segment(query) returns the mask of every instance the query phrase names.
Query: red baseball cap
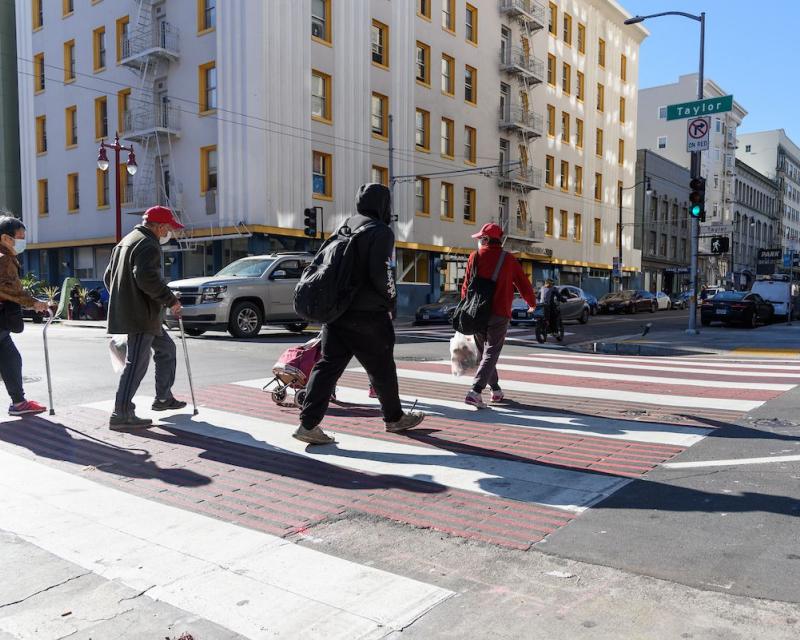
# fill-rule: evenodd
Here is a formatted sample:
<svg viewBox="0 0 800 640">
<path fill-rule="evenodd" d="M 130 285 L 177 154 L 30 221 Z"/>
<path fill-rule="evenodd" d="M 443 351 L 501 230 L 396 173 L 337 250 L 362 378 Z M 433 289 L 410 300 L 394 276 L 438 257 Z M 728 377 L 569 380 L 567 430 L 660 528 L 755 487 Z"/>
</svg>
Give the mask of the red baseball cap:
<svg viewBox="0 0 800 640">
<path fill-rule="evenodd" d="M 174 229 L 181 229 L 185 226 L 179 222 L 174 216 L 173 212 L 169 208 L 162 206 L 154 206 L 148 209 L 147 209 L 143 217 L 145 222 L 160 224 L 169 224 Z"/>
<path fill-rule="evenodd" d="M 475 238 L 487 237 L 495 239 L 500 239 L 503 237 L 503 233 L 502 228 L 498 225 L 494 223 L 488 223 L 484 224 L 480 231 L 476 233 L 470 237 Z"/>
</svg>

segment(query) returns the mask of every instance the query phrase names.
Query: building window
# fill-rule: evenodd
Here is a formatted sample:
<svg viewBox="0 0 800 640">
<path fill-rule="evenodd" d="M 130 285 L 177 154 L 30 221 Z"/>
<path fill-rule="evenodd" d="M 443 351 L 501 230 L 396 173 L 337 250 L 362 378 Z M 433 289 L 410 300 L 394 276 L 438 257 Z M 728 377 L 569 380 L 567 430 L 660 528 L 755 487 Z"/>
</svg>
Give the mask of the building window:
<svg viewBox="0 0 800 640">
<path fill-rule="evenodd" d="M 373 136 L 384 140 L 388 137 L 388 97 L 377 93 L 372 93 L 371 102 L 371 131 Z"/>
<path fill-rule="evenodd" d="M 558 22 L 557 17 L 558 12 L 557 5 L 552 2 L 549 3 L 548 20 L 548 30 L 551 35 L 557 36 L 557 26 Z"/>
<path fill-rule="evenodd" d="M 35 121 L 36 137 L 36 150 L 37 154 L 42 154 L 47 152 L 46 115 L 42 115 L 37 117 Z"/>
<path fill-rule="evenodd" d="M 466 102 L 474 105 L 477 104 L 477 69 L 465 64 L 464 98 Z"/>
<path fill-rule="evenodd" d="M 424 177 L 417 177 L 415 184 L 415 203 L 416 213 L 420 215 L 429 215 L 430 213 L 429 207 L 430 197 L 430 186 L 429 179 Z"/>
<path fill-rule="evenodd" d="M 330 154 L 313 151 L 312 158 L 312 175 L 313 191 L 314 197 L 321 199 L 331 199 L 333 195 L 332 180 L 332 157 Z"/>
<path fill-rule="evenodd" d="M 80 207 L 79 186 L 79 178 L 77 173 L 71 173 L 67 175 L 67 185 L 68 207 L 68 212 L 74 212 L 78 211 Z"/>
<path fill-rule="evenodd" d="M 570 115 L 568 112 L 562 111 L 562 123 L 561 121 L 562 134 L 561 138 L 563 143 L 570 144 Z"/>
<path fill-rule="evenodd" d="M 468 42 L 477 45 L 478 43 L 478 12 L 477 8 L 467 3 L 466 8 L 466 17 L 465 21 L 466 31 L 465 37 Z"/>
<path fill-rule="evenodd" d="M 545 169 L 545 181 L 546 185 L 551 187 L 554 186 L 554 156 L 546 156 Z"/>
<path fill-rule="evenodd" d="M 550 86 L 555 86 L 556 82 L 556 59 L 554 55 L 548 53 L 547 66 L 547 81 Z"/>
<path fill-rule="evenodd" d="M 96 169 L 97 207 L 100 208 L 105 208 L 109 206 L 109 171 L 103 171 L 99 169 Z"/>
<path fill-rule="evenodd" d="M 596 131 L 596 146 L 595 155 L 602 157 L 603 153 L 603 146 L 604 133 L 602 129 L 598 128 Z"/>
<path fill-rule="evenodd" d="M 597 107 L 596 107 L 598 111 L 603 112 L 604 110 L 604 85 L 600 83 L 597 83 Z"/>
<path fill-rule="evenodd" d="M 331 98 L 332 94 L 332 89 L 331 76 L 316 70 L 312 70 L 311 104 L 312 108 L 312 119 L 329 124 L 332 120 Z"/>
<path fill-rule="evenodd" d="M 129 51 L 129 16 L 125 16 L 116 20 L 116 48 L 117 60 L 118 64 L 124 58 L 128 57 Z"/>
<path fill-rule="evenodd" d="M 618 163 L 621 167 L 624 163 L 625 145 L 624 139 L 620 138 L 618 141 Z"/>
<path fill-rule="evenodd" d="M 78 143 L 77 116 L 77 107 L 75 105 L 65 108 L 65 125 L 66 147 L 69 148 L 75 147 Z"/>
<path fill-rule="evenodd" d="M 312 5 L 311 28 L 312 38 L 326 44 L 331 44 L 331 27 L 330 0 L 311 0 Z"/>
<path fill-rule="evenodd" d="M 44 0 L 32 0 L 32 22 L 33 30 L 35 31 L 42 28 L 44 23 L 43 16 L 43 4 Z"/>
<path fill-rule="evenodd" d="M 397 249 L 397 258 L 398 282 L 410 284 L 430 284 L 429 279 L 429 255 L 427 252 L 404 249 Z"/>
<path fill-rule="evenodd" d="M 620 61 L 620 77 L 623 82 L 627 82 L 627 57 L 623 54 L 621 54 Z"/>
<path fill-rule="evenodd" d="M 63 17 L 71 16 L 74 12 L 74 0 L 62 0 L 62 13 Z"/>
<path fill-rule="evenodd" d="M 474 223 L 476 220 L 476 190 L 473 188 L 464 187 L 464 197 L 463 220 L 466 223 Z"/>
<path fill-rule="evenodd" d="M 199 91 L 200 113 L 205 114 L 215 111 L 217 107 L 217 79 L 215 62 L 213 61 L 199 66 Z"/>
<path fill-rule="evenodd" d="M 454 73 L 455 59 L 446 54 L 442 54 L 441 67 L 441 87 L 442 93 L 450 96 L 454 96 L 454 81 L 455 83 Z"/>
<path fill-rule="evenodd" d="M 72 82 L 76 79 L 75 40 L 71 40 L 64 43 L 63 47 L 64 59 L 64 82 L 67 83 Z"/>
<path fill-rule="evenodd" d="M 585 54 L 586 37 L 586 25 L 579 23 L 578 28 L 577 40 L 578 48 L 579 53 Z"/>
<path fill-rule="evenodd" d="M 619 120 L 621 124 L 624 124 L 626 120 L 626 101 L 624 97 L 619 97 Z"/>
<path fill-rule="evenodd" d="M 103 96 L 95 99 L 95 139 L 98 140 L 103 139 L 108 137 L 108 120 L 107 97 Z"/>
<path fill-rule="evenodd" d="M 93 70 L 95 73 L 104 70 L 106 66 L 105 27 L 99 27 L 93 31 Z"/>
<path fill-rule="evenodd" d="M 443 219 L 452 220 L 454 216 L 453 211 L 453 184 L 442 181 L 440 189 L 440 214 Z"/>
<path fill-rule="evenodd" d="M 527 202 L 524 200 L 518 200 L 517 204 L 516 217 L 516 226 L 518 230 L 522 231 L 526 231 L 528 228 L 528 215 Z"/>
<path fill-rule="evenodd" d="M 660 106 L 658 109 L 658 118 L 661 119 L 666 119 L 667 115 L 667 107 L 665 106 Z"/>
<path fill-rule="evenodd" d="M 38 215 L 45 216 L 49 214 L 49 202 L 48 181 L 45 179 L 39 179 L 37 183 L 38 201 Z"/>
<path fill-rule="evenodd" d="M 455 33 L 455 0 L 442 0 L 442 13 L 441 22 L 442 28 L 450 32 Z"/>
<path fill-rule="evenodd" d="M 129 101 L 131 93 L 131 89 L 127 88 L 119 91 L 117 94 L 118 122 L 118 130 L 122 132 L 127 130 L 125 125 L 129 108 Z"/>
<path fill-rule="evenodd" d="M 568 211 L 564 210 L 560 210 L 560 220 L 559 237 L 562 239 L 568 239 Z"/>
<path fill-rule="evenodd" d="M 545 236 L 550 237 L 554 236 L 554 209 L 551 207 L 545 207 Z"/>
<path fill-rule="evenodd" d="M 582 119 L 576 118 L 576 148 L 582 149 L 584 145 L 584 123 Z"/>
<path fill-rule="evenodd" d="M 442 118 L 441 125 L 441 147 L 440 152 L 442 156 L 451 159 L 454 157 L 454 121 L 447 118 Z"/>
<path fill-rule="evenodd" d="M 469 126 L 465 126 L 464 131 L 464 162 L 468 164 L 476 164 L 476 129 Z"/>
<path fill-rule="evenodd" d="M 556 110 L 554 105 L 547 105 L 547 132 L 549 137 L 555 137 L 556 129 Z"/>
<path fill-rule="evenodd" d="M 417 0 L 417 13 L 419 16 L 430 20 L 431 16 L 431 0 Z"/>
<path fill-rule="evenodd" d="M 563 159 L 560 163 L 560 167 L 561 171 L 560 176 L 560 188 L 564 191 L 568 191 L 569 171 L 569 163 Z"/>
<path fill-rule="evenodd" d="M 659 255 L 666 257 L 667 255 L 667 234 L 661 234 L 660 236 L 659 251 Z"/>
<path fill-rule="evenodd" d="M 120 199 L 123 204 L 128 204 L 132 202 L 133 196 L 133 177 L 127 171 L 127 163 L 122 163 L 119 168 L 120 180 Z"/>
<path fill-rule="evenodd" d="M 198 34 L 201 34 L 209 32 L 215 29 L 216 23 L 216 0 L 198 0 L 197 8 L 198 24 Z"/>
<path fill-rule="evenodd" d="M 659 136 L 657 139 L 657 148 L 660 149 L 665 149 L 667 146 L 667 136 Z"/>
<path fill-rule="evenodd" d="M 565 95 L 569 95 L 571 91 L 571 66 L 566 63 L 562 63 L 562 90 Z"/>
<path fill-rule="evenodd" d="M 428 86 L 430 86 L 430 47 L 418 41 L 416 45 L 416 81 Z"/>
<path fill-rule="evenodd" d="M 583 72 L 577 70 L 577 87 L 576 96 L 578 100 L 583 102 L 585 99 L 585 76 Z"/>
<path fill-rule="evenodd" d="M 573 213 L 573 240 L 576 242 L 582 242 L 582 215 L 579 213 Z"/>
<path fill-rule="evenodd" d="M 376 20 L 373 20 L 371 34 L 372 62 L 380 67 L 389 68 L 389 27 L 386 25 Z"/>
<path fill-rule="evenodd" d="M 34 56 L 33 60 L 34 82 L 34 89 L 36 94 L 43 92 L 45 89 L 45 74 L 44 53 L 39 53 Z"/>
<path fill-rule="evenodd" d="M 564 12 L 563 17 L 563 40 L 568 46 L 572 45 L 572 16 Z"/>
<path fill-rule="evenodd" d="M 418 150 L 429 151 L 430 147 L 430 115 L 428 111 L 418 108 L 416 110 L 415 129 L 415 145 Z"/>
<path fill-rule="evenodd" d="M 383 185 L 389 187 L 388 168 L 376 165 L 372 165 L 371 182 Z"/>
<path fill-rule="evenodd" d="M 583 192 L 583 170 L 582 166 L 576 165 L 575 168 L 575 174 L 574 178 L 575 182 L 575 195 L 581 196 Z"/>
<path fill-rule="evenodd" d="M 215 145 L 200 148 L 200 158 L 201 162 L 200 171 L 200 183 L 201 195 L 205 195 L 207 191 L 217 189 L 218 164 L 217 155 L 217 147 Z"/>
<path fill-rule="evenodd" d="M 602 39 L 598 39 L 598 66 L 604 68 L 606 60 L 606 42 Z"/>
<path fill-rule="evenodd" d="M 602 241 L 602 223 L 601 219 L 596 217 L 594 220 L 594 224 L 593 243 L 599 245 Z"/>
<path fill-rule="evenodd" d="M 601 173 L 595 173 L 594 194 L 594 198 L 599 201 L 602 200 L 603 192 L 603 177 Z"/>
</svg>

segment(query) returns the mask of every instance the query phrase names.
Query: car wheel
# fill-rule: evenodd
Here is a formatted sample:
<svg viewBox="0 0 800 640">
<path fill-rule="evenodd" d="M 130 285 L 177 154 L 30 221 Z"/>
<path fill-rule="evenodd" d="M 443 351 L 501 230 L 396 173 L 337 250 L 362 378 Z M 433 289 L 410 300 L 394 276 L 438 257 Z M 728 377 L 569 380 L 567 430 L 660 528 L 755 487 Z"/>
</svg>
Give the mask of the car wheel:
<svg viewBox="0 0 800 640">
<path fill-rule="evenodd" d="M 299 323 L 291 323 L 284 326 L 289 331 L 295 333 L 301 333 L 308 327 L 308 323 L 297 322 Z"/>
<path fill-rule="evenodd" d="M 206 332 L 206 330 L 197 328 L 185 328 L 185 331 L 186 335 L 193 337 L 198 337 L 202 335 Z"/>
<path fill-rule="evenodd" d="M 580 325 L 581 324 L 587 324 L 589 319 L 590 313 L 588 309 L 584 309 L 581 314 L 579 318 Z"/>
<path fill-rule="evenodd" d="M 638 310 L 636 305 L 634 304 L 630 304 L 627 309 L 627 313 L 631 314 L 635 314 Z"/>
<path fill-rule="evenodd" d="M 658 305 L 657 303 L 653 303 L 651 306 L 650 311 L 651 313 L 655 313 L 657 311 Z"/>
<path fill-rule="evenodd" d="M 234 337 L 241 338 L 253 338 L 259 334 L 262 324 L 262 318 L 260 309 L 253 302 L 240 302 L 233 306 L 230 318 L 228 330 Z"/>
<path fill-rule="evenodd" d="M 752 329 L 756 328 L 758 324 L 758 320 L 757 316 L 755 312 L 752 312 L 746 320 L 746 327 Z"/>
</svg>

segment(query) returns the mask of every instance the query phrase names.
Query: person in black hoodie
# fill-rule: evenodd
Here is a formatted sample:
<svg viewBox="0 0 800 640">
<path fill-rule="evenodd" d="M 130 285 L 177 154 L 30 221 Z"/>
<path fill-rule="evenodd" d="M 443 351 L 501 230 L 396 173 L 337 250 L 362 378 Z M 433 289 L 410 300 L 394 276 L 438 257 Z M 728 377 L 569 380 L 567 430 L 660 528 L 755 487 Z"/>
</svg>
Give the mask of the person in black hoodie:
<svg viewBox="0 0 800 640">
<path fill-rule="evenodd" d="M 370 225 L 351 241 L 355 243 L 356 259 L 354 273 L 358 287 L 357 292 L 348 310 L 335 321 L 322 327 L 322 356 L 310 375 L 306 396 L 300 415 L 300 425 L 293 435 L 297 439 L 310 444 L 326 444 L 334 442 L 319 426 L 324 417 L 338 380 L 354 355 L 364 368 L 379 400 L 388 432 L 400 432 L 417 426 L 424 418 L 424 414 L 417 412 L 404 413 L 399 396 L 398 380 L 393 354 L 395 335 L 392 320 L 396 305 L 397 294 L 392 261 L 394 246 L 394 234 L 388 225 L 391 220 L 391 193 L 387 187 L 374 183 L 361 186 L 356 198 L 357 214 L 347 219 L 344 224 L 354 232 L 364 226 Z"/>
</svg>

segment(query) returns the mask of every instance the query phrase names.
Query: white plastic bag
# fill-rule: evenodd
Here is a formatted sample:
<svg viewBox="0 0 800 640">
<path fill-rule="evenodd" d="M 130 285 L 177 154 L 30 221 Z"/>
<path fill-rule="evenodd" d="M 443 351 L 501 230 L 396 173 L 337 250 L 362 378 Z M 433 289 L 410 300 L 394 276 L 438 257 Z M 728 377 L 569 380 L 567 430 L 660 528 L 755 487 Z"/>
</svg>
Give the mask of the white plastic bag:
<svg viewBox="0 0 800 640">
<path fill-rule="evenodd" d="M 478 366 L 479 362 L 479 352 L 473 336 L 466 336 L 457 331 L 450 341 L 451 366 L 453 375 L 458 376 L 474 373 Z"/>
<path fill-rule="evenodd" d="M 114 336 L 109 342 L 109 351 L 112 367 L 115 373 L 120 374 L 123 370 L 125 366 L 127 354 L 127 336 Z"/>
</svg>

